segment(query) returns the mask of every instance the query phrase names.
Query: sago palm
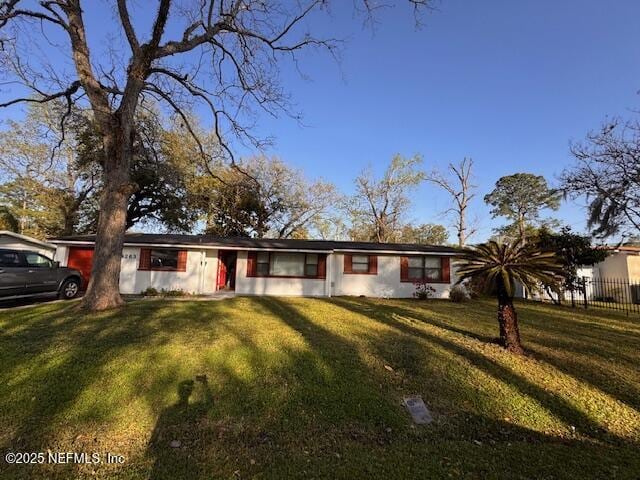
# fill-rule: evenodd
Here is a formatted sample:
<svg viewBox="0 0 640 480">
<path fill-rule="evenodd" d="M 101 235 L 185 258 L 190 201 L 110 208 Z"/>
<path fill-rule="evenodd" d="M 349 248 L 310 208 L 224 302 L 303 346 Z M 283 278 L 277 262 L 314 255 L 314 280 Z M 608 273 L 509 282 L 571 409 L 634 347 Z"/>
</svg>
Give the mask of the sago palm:
<svg viewBox="0 0 640 480">
<path fill-rule="evenodd" d="M 521 344 L 516 311 L 513 304 L 514 289 L 516 282 L 531 290 L 538 288 L 541 283 L 549 285 L 557 283 L 562 271 L 560 263 L 555 253 L 542 251 L 530 245 L 525 245 L 524 241 L 520 240 L 510 243 L 491 241 L 464 249 L 459 259 L 457 273 L 459 283 L 469 280 L 479 283 L 487 293 L 496 294 L 498 301 L 498 320 L 500 332 L 500 339 L 503 346 L 510 351 L 519 354 L 524 352 Z"/>
</svg>

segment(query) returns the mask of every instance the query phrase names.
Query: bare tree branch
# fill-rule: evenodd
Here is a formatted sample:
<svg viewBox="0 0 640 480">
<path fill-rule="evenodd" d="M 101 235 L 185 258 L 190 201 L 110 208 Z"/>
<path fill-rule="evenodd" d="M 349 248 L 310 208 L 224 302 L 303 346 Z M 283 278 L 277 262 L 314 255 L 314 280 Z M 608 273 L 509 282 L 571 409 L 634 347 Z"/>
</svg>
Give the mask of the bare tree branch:
<svg viewBox="0 0 640 480">
<path fill-rule="evenodd" d="M 138 40 L 131 22 L 126 2 L 126 0 L 118 0 L 117 4 L 118 6 L 118 10 L 121 22 L 131 49 L 134 54 L 138 54 L 140 47 Z"/>
</svg>

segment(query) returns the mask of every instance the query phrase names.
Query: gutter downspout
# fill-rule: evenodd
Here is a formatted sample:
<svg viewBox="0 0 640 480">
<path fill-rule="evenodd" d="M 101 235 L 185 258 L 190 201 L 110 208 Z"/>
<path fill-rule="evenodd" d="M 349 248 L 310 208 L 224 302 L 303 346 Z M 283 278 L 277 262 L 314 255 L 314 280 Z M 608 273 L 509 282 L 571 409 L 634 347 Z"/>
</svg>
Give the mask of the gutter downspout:
<svg viewBox="0 0 640 480">
<path fill-rule="evenodd" d="M 331 286 L 333 279 L 333 274 L 332 276 L 333 268 L 333 258 L 335 254 L 331 253 L 327 255 L 326 264 L 326 270 L 325 289 L 325 293 L 327 297 L 332 297 L 332 290 Z"/>
</svg>

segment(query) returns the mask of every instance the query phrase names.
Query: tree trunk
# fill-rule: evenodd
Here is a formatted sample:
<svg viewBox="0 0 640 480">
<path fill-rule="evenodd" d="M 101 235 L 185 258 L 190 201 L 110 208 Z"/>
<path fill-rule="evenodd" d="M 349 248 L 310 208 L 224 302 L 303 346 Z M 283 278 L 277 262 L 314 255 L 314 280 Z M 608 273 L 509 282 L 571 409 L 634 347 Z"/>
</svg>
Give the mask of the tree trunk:
<svg viewBox="0 0 640 480">
<path fill-rule="evenodd" d="M 521 344 L 517 318 L 517 313 L 513 304 L 513 300 L 505 294 L 499 294 L 498 319 L 500 331 L 500 339 L 503 346 L 509 351 L 519 355 L 524 354 L 524 350 Z"/>
<path fill-rule="evenodd" d="M 88 287 L 81 304 L 82 310 L 95 311 L 118 307 L 124 303 L 119 292 L 119 285 L 121 265 L 121 260 L 126 224 L 128 201 L 134 189 L 130 181 L 129 167 L 131 159 L 130 134 L 125 133 L 128 129 L 117 128 L 117 134 L 108 133 L 104 139 L 106 156 L 104 164 L 104 187 L 100 201 L 100 210 L 97 229 L 91 277 Z"/>
</svg>

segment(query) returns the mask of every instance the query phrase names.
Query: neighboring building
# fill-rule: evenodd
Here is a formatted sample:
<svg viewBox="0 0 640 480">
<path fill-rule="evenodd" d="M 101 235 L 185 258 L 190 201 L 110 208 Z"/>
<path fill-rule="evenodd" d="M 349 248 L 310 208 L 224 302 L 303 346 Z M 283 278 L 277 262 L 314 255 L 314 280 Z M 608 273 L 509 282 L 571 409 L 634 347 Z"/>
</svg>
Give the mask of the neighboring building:
<svg viewBox="0 0 640 480">
<path fill-rule="evenodd" d="M 585 293 L 588 301 L 609 301 L 619 303 L 640 303 L 640 247 L 634 246 L 607 246 L 603 247 L 611 252 L 605 260 L 592 266 L 582 266 L 578 268 L 577 275 L 580 279 L 584 279 L 583 287 L 578 291 L 573 293 L 573 297 L 584 300 Z M 531 293 L 530 298 L 546 300 L 551 300 L 547 291 Z M 564 300 L 571 300 L 572 291 L 565 291 Z M 518 296 L 522 296 L 521 292 Z"/>
<path fill-rule="evenodd" d="M 28 236 L 5 230 L 0 230 L 0 248 L 34 251 L 43 255 L 53 260 L 56 250 L 56 246 L 52 244 L 44 242 Z"/>
<path fill-rule="evenodd" d="M 594 277 L 625 280 L 635 283 L 640 282 L 640 247 L 636 246 L 615 246 L 613 247 L 605 247 L 612 252 L 604 261 L 597 264 L 593 267 L 594 273 Z"/>
<path fill-rule="evenodd" d="M 219 290 L 232 290 L 241 295 L 283 295 L 310 296 L 361 295 L 375 297 L 411 297 L 415 291 L 414 281 L 424 279 L 436 289 L 435 297 L 446 297 L 455 280 L 451 259 L 456 255 L 456 249 L 443 246 L 312 240 L 225 238 L 202 235 L 181 235 L 135 234 L 125 235 L 120 282 L 121 294 L 137 294 L 150 287 L 169 290 L 178 289 L 195 294 L 213 294 Z M 81 270 L 86 285 L 91 273 L 94 236 L 71 236 L 50 239 L 57 247 L 56 257 L 63 265 Z"/>
</svg>

